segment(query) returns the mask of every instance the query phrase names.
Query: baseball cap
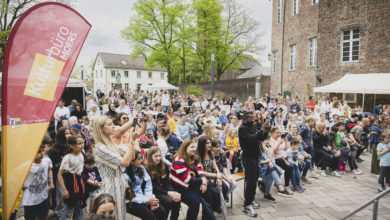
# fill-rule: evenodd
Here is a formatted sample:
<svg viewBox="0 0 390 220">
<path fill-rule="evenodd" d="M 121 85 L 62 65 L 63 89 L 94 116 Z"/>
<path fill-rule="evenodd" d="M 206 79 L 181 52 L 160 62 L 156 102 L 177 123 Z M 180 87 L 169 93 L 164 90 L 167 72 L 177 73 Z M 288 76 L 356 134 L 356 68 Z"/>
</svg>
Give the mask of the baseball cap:
<svg viewBox="0 0 390 220">
<path fill-rule="evenodd" d="M 351 116 L 351 118 L 359 117 L 359 115 L 355 113 L 354 112 Z"/>
<path fill-rule="evenodd" d="M 81 131 L 82 126 L 80 125 L 82 124 L 76 123 L 72 125 L 71 129 L 74 130 Z"/>
</svg>

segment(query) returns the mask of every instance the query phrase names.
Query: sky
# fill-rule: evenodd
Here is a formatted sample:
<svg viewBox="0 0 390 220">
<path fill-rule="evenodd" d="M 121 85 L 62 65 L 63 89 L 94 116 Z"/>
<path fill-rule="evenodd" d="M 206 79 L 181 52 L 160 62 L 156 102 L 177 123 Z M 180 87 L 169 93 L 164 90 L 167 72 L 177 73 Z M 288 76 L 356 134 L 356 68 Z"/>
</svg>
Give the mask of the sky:
<svg viewBox="0 0 390 220">
<path fill-rule="evenodd" d="M 134 13 L 132 6 L 135 0 L 115 0 L 111 1 L 103 0 L 77 0 L 73 7 L 90 22 L 92 27 L 79 56 L 77 63 L 79 65 L 89 65 L 96 56 L 97 52 L 105 52 L 123 54 L 131 54 L 131 49 L 129 45 L 120 35 L 120 31 L 129 25 L 130 16 Z M 265 46 L 264 50 L 254 56 L 265 66 L 270 66 L 268 59 L 268 53 L 270 53 L 272 18 L 272 0 L 236 0 L 239 2 L 251 12 L 251 16 L 259 22 L 260 24 L 259 30 L 263 35 L 261 44 Z"/>
</svg>

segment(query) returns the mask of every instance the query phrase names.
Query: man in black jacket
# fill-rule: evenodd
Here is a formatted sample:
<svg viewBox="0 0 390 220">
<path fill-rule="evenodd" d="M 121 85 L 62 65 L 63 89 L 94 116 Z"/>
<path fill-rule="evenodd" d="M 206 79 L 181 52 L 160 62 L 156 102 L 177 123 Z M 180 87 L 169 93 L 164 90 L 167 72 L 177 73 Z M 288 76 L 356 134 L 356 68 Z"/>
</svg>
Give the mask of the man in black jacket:
<svg viewBox="0 0 390 220">
<path fill-rule="evenodd" d="M 252 112 L 245 112 L 243 116 L 243 123 L 238 131 L 240 145 L 242 150 L 242 158 L 245 171 L 245 176 L 246 186 L 244 194 L 245 199 L 244 206 L 244 212 L 249 216 L 253 217 L 257 217 L 257 213 L 252 209 L 259 209 L 260 205 L 254 202 L 254 199 L 256 191 L 256 184 L 258 177 L 258 159 L 261 154 L 260 146 L 261 142 L 266 138 L 271 127 L 267 124 L 263 124 L 263 130 L 257 130 L 254 125 L 255 125 L 255 118 Z"/>
</svg>

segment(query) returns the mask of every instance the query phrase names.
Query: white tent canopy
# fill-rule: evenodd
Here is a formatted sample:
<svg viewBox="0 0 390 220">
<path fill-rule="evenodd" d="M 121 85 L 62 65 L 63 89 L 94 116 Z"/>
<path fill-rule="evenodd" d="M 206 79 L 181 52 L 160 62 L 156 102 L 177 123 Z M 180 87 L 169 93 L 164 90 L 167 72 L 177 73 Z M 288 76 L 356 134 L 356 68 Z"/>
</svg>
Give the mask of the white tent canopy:
<svg viewBox="0 0 390 220">
<path fill-rule="evenodd" d="M 176 87 L 172 85 L 165 81 L 161 81 L 153 85 L 146 88 L 147 90 L 151 90 L 155 91 L 164 89 L 169 90 L 177 90 L 175 91 L 179 90 L 178 87 Z"/>
<path fill-rule="evenodd" d="M 314 93 L 348 93 L 371 94 L 390 94 L 390 73 L 372 73 L 368 74 L 347 74 L 337 81 L 328 85 L 314 88 Z"/>
</svg>

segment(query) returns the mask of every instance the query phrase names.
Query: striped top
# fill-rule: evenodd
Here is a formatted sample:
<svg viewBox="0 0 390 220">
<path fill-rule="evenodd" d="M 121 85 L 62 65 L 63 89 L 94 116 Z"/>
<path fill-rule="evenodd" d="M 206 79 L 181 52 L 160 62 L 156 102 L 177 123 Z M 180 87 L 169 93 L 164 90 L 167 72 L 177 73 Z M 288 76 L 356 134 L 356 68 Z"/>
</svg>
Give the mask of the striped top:
<svg viewBox="0 0 390 220">
<path fill-rule="evenodd" d="M 192 167 L 188 167 L 184 160 L 179 156 L 177 156 L 173 162 L 172 161 L 170 176 L 171 183 L 176 184 L 174 185 L 180 186 L 186 189 L 193 186 L 200 186 L 202 183 L 202 178 L 206 178 L 203 172 L 203 169 L 200 163 L 192 165 L 194 166 Z"/>
</svg>

